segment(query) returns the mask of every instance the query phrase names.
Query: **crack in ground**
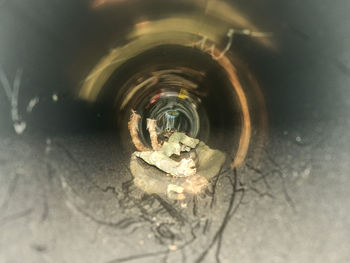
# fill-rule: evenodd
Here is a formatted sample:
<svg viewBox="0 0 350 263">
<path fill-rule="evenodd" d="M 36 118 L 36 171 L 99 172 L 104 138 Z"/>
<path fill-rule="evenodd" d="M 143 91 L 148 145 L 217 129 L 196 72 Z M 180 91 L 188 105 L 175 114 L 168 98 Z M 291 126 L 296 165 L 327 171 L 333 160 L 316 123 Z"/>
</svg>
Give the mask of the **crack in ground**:
<svg viewBox="0 0 350 263">
<path fill-rule="evenodd" d="M 186 221 L 186 220 L 178 210 L 176 209 L 162 198 L 159 195 L 155 194 L 154 193 L 154 198 L 159 201 L 159 202 L 163 207 L 169 214 L 170 215 L 178 221 L 179 221 L 183 226 Z"/>
<path fill-rule="evenodd" d="M 133 232 L 140 228 L 136 225 L 145 221 L 153 225 L 154 223 L 150 218 L 155 213 L 149 214 L 144 205 L 152 205 L 156 199 L 162 208 L 156 210 L 156 212 L 163 210 L 183 226 L 188 223 L 185 217 L 171 204 L 158 195 L 154 194 L 151 195 L 143 194 L 141 200 L 139 200 L 130 195 L 130 189 L 133 185 L 133 179 L 123 182 L 121 186 L 124 198 L 120 199 L 119 193 L 117 192 L 116 187 L 110 186 L 103 188 L 97 185 L 89 179 L 89 182 L 98 188 L 101 192 L 112 192 L 120 202 L 125 202 L 126 199 L 130 201 L 138 208 L 141 213 L 140 220 L 134 220 L 130 218 L 123 219 L 117 222 L 108 222 L 96 218 L 74 202 L 69 204 L 77 211 L 89 219 L 97 224 L 120 229 L 124 229 L 136 224 L 132 231 Z M 218 230 L 215 234 L 207 250 L 202 253 L 196 261 L 196 262 L 200 262 L 207 256 L 208 252 L 217 244 L 215 256 L 217 262 L 221 262 L 219 257 L 221 249 L 224 230 L 242 202 L 244 194 L 244 189 L 238 189 L 237 184 L 238 184 L 237 171 L 233 169 L 234 179 L 230 177 L 231 174 L 224 176 L 228 178 L 232 187 L 232 193 L 228 208 L 225 214 L 224 219 Z M 170 252 L 168 248 L 167 250 L 150 253 L 145 253 L 112 260 L 108 263 L 117 262 L 124 262 L 151 257 L 164 256 L 162 261 L 166 262 Z M 87 178 L 86 173 L 75 158 L 68 149 L 66 149 L 62 144 L 57 143 L 58 147 L 63 150 L 63 151 L 71 162 L 76 166 L 79 172 Z M 215 201 L 217 183 L 221 176 L 229 171 L 233 171 L 231 169 L 227 169 L 220 172 L 212 181 L 212 190 L 211 195 L 210 208 L 213 208 Z M 180 247 L 176 249 L 185 255 L 182 258 L 185 263 L 186 260 L 186 256 L 184 252 L 184 248 L 191 244 L 196 238 L 197 240 L 196 229 L 200 228 L 199 222 L 194 226 L 190 227 L 192 238 Z M 193 207 L 192 212 L 194 216 L 198 215 L 198 199 L 194 197 L 193 200 Z M 211 223 L 209 219 L 207 219 L 204 228 L 203 233 L 206 233 L 210 227 Z M 67 188 L 68 184 L 63 177 L 62 175 L 60 176 L 62 188 Z M 242 192 L 239 202 L 235 206 L 236 194 Z M 65 193 L 69 196 L 71 192 L 75 195 L 77 195 L 73 190 L 65 189 Z"/>
<path fill-rule="evenodd" d="M 223 221 L 220 227 L 214 236 L 208 248 L 199 256 L 195 262 L 198 263 L 202 262 L 205 258 L 214 245 L 217 244 L 217 249 L 215 254 L 216 256 L 216 261 L 219 263 L 220 261 L 219 256 L 221 249 L 221 245 L 224 231 L 228 223 L 236 212 L 242 201 L 244 196 L 244 189 L 238 189 L 237 186 L 237 171 L 235 168 L 233 171 L 234 176 L 234 180 L 232 182 L 232 178 L 230 176 L 226 176 L 230 181 L 232 188 L 233 191 L 230 199 L 229 206 L 226 213 Z M 241 198 L 236 206 L 234 206 L 235 198 L 236 200 L 236 195 L 238 192 L 242 192 Z"/>
<path fill-rule="evenodd" d="M 293 200 L 290 196 L 288 192 L 288 190 L 285 184 L 284 175 L 285 175 L 283 171 L 281 166 L 271 157 L 269 153 L 265 150 L 266 154 L 266 155 L 270 161 L 277 169 L 275 170 L 279 176 L 281 180 L 282 184 L 283 193 L 287 202 L 292 209 L 295 213 L 297 212 L 295 204 Z"/>
</svg>

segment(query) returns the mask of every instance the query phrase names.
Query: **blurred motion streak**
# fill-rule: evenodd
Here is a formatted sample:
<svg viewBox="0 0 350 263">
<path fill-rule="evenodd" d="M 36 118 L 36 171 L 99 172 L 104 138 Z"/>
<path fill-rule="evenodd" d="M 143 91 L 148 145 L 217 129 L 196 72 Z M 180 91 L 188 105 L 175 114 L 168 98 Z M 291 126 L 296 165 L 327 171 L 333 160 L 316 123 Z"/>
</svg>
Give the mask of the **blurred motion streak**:
<svg viewBox="0 0 350 263">
<path fill-rule="evenodd" d="M 163 17 L 156 19 L 150 18 L 141 14 L 144 20 L 135 23 L 133 29 L 125 34 L 117 37 L 123 39 L 126 44 L 120 45 L 111 50 L 110 53 L 97 62 L 94 67 L 86 78 L 82 86 L 78 92 L 80 98 L 95 103 L 105 84 L 116 70 L 130 60 L 145 52 L 154 48 L 166 45 L 175 45 L 197 49 L 210 55 L 225 71 L 233 89 L 234 96 L 237 96 L 240 104 L 242 123 L 239 145 L 232 163 L 231 168 L 236 167 L 242 164 L 248 151 L 251 134 L 251 123 L 247 99 L 238 77 L 235 66 L 231 60 L 231 52 L 235 34 L 245 35 L 254 38 L 258 43 L 271 50 L 276 50 L 277 48 L 271 37 L 271 33 L 264 33 L 240 12 L 225 1 L 220 1 L 212 0 L 205 4 L 205 14 L 191 11 L 183 12 L 175 10 Z M 146 83 L 142 82 L 134 87 L 123 102 L 121 108 L 124 108 L 130 99 L 139 89 L 145 88 Z M 94 7 L 98 7 L 106 4 L 113 4 L 118 5 L 126 1 L 109 1 L 99 0 L 94 2 Z M 203 1 L 176 1 L 196 6 L 196 10 L 203 10 Z M 157 81 L 157 77 L 155 76 L 148 81 Z M 154 0 L 154 5 L 158 2 Z M 140 3 L 143 1 L 135 1 Z"/>
</svg>

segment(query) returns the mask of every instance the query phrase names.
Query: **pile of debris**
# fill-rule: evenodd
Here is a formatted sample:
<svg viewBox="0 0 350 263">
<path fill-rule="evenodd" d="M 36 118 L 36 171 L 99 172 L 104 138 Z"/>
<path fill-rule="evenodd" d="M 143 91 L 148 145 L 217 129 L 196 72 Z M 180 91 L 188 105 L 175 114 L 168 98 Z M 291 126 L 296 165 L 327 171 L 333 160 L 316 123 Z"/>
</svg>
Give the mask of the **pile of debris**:
<svg viewBox="0 0 350 263">
<path fill-rule="evenodd" d="M 209 180 L 218 174 L 225 161 L 225 154 L 220 151 L 211 149 L 203 142 L 197 139 L 189 137 L 185 133 L 174 131 L 170 133 L 167 140 L 159 144 L 156 128 L 156 120 L 151 119 L 147 119 L 147 128 L 149 132 L 151 141 L 152 149 L 147 148 L 140 140 L 138 133 L 139 122 L 141 117 L 133 110 L 131 116 L 128 126 L 133 143 L 138 151 L 134 152 L 131 157 L 130 166 L 131 171 L 134 177 L 134 182 L 137 187 L 150 194 L 166 194 L 169 198 L 177 200 L 183 200 L 188 196 L 202 192 L 209 185 Z"/>
</svg>

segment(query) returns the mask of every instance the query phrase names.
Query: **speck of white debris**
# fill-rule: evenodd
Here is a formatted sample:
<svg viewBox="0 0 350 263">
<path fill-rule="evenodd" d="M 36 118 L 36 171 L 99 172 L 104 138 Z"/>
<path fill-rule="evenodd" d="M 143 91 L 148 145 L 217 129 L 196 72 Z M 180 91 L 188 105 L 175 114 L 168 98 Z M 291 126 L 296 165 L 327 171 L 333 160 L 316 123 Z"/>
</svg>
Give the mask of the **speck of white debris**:
<svg viewBox="0 0 350 263">
<path fill-rule="evenodd" d="M 140 240 L 139 243 L 140 245 L 144 245 L 144 240 Z"/>
<path fill-rule="evenodd" d="M 310 168 L 306 168 L 304 171 L 303 176 L 304 179 L 308 178 L 311 172 L 311 169 Z"/>
<path fill-rule="evenodd" d="M 182 193 L 184 192 L 184 188 L 180 186 L 173 184 L 169 184 L 167 189 L 168 193 L 171 192 Z"/>
<path fill-rule="evenodd" d="M 181 203 L 181 208 L 187 208 L 187 203 Z"/>
<path fill-rule="evenodd" d="M 304 170 L 304 176 L 307 177 L 310 175 L 311 171 L 311 170 L 312 169 L 308 168 Z"/>
<path fill-rule="evenodd" d="M 242 34 L 249 35 L 251 34 L 251 31 L 248 29 L 244 29 L 240 32 L 242 32 Z"/>
<path fill-rule="evenodd" d="M 156 221 L 156 217 L 154 217 L 153 216 L 152 221 Z"/>
<path fill-rule="evenodd" d="M 20 122 L 14 122 L 13 125 L 14 128 L 16 133 L 18 134 L 22 134 L 26 128 L 26 123 L 22 121 Z"/>
<path fill-rule="evenodd" d="M 174 251 L 178 250 L 177 249 L 177 246 L 175 245 L 169 245 L 169 250 Z"/>
<path fill-rule="evenodd" d="M 55 92 L 52 96 L 52 100 L 55 102 L 59 101 L 58 100 L 58 96 Z"/>
<path fill-rule="evenodd" d="M 148 234 L 147 237 L 149 239 L 153 238 L 152 237 L 152 234 Z"/>
<path fill-rule="evenodd" d="M 49 138 L 47 138 L 46 141 L 45 153 L 47 154 L 51 152 L 51 139 Z"/>
<path fill-rule="evenodd" d="M 32 112 L 33 108 L 39 103 L 39 97 L 35 97 L 31 99 L 28 104 L 26 110 L 28 113 Z"/>
<path fill-rule="evenodd" d="M 294 139 L 298 142 L 302 142 L 300 141 L 302 140 L 300 136 L 298 136 Z"/>
</svg>

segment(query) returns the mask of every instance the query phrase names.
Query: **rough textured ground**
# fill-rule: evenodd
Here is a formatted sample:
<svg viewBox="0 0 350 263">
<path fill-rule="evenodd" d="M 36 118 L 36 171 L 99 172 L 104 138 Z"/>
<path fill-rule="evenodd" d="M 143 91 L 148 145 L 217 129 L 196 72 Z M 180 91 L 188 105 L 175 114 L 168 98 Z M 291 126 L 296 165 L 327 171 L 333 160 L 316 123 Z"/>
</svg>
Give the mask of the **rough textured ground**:
<svg viewBox="0 0 350 263">
<path fill-rule="evenodd" d="M 349 137 L 343 130 L 350 125 L 343 118 L 332 122 L 332 130 L 325 122 L 322 126 L 308 127 L 298 127 L 294 130 L 275 129 L 271 133 L 260 164 L 253 166 L 249 159 L 244 167 L 235 171 L 225 171 L 213 182 L 213 186 L 200 196 L 181 202 L 172 201 L 162 196 L 144 194 L 133 185 L 128 167 L 129 156 L 122 154 L 114 136 L 106 134 L 82 135 L 52 138 L 48 141 L 41 137 L 1 137 L 0 168 L 1 215 L 0 220 L 0 262 L 212 262 L 317 262 L 348 262 L 350 258 L 348 250 L 350 216 L 349 211 Z"/>
</svg>

